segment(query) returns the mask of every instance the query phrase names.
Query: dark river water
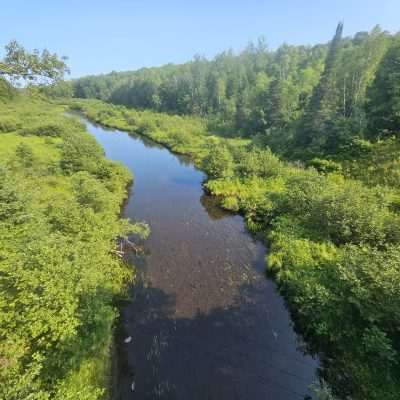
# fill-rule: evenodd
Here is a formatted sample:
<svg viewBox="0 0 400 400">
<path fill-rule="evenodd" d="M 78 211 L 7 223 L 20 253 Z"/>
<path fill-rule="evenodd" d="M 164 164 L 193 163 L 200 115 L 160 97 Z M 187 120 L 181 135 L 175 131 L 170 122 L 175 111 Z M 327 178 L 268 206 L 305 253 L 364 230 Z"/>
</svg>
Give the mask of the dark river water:
<svg viewBox="0 0 400 400">
<path fill-rule="evenodd" d="M 202 186 L 203 174 L 187 160 L 141 137 L 114 130 L 106 129 L 86 121 L 88 129 L 103 147 L 108 158 L 122 162 L 134 173 L 134 185 L 124 209 L 124 217 L 145 221 L 151 226 L 151 236 L 145 243 L 145 255 L 134 260 L 138 270 L 137 282 L 131 290 L 131 300 L 124 303 L 121 310 L 120 333 L 117 337 L 117 370 L 115 386 L 115 399 L 244 400 L 301 400 L 309 393 L 308 387 L 315 379 L 317 361 L 303 354 L 301 341 L 294 332 L 290 316 L 273 282 L 265 277 L 265 247 L 246 232 L 242 217 L 224 212 L 216 206 L 213 199 L 203 193 Z M 132 339 L 128 344 L 123 341 L 130 335 Z"/>
</svg>

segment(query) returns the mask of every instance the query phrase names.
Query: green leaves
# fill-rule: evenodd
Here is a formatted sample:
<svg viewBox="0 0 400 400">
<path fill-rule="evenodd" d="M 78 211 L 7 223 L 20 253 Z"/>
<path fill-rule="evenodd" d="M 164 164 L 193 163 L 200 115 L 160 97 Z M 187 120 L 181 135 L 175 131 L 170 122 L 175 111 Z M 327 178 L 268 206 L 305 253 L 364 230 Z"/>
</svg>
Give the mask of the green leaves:
<svg viewBox="0 0 400 400">
<path fill-rule="evenodd" d="M 19 121 L 19 132 L 0 135 L 1 162 L 0 168 L 0 398 L 7 400 L 81 399 L 94 400 L 104 397 L 109 365 L 109 350 L 113 322 L 116 316 L 113 300 L 124 292 L 126 282 L 132 279 L 132 270 L 123 265 L 113 251 L 119 237 L 134 233 L 144 237 L 149 234 L 146 224 L 134 224 L 119 218 L 120 206 L 126 195 L 126 187 L 132 178 L 125 168 L 104 159 L 103 153 L 95 141 L 82 129 L 82 125 L 66 119 L 61 115 L 64 109 L 28 98 L 27 102 L 21 100 L 9 103 L 2 110 L 2 114 Z"/>
<path fill-rule="evenodd" d="M 72 132 L 67 136 L 65 137 L 63 143 L 61 151 L 61 160 L 60 164 L 62 169 L 68 174 L 75 172 L 87 170 L 86 171 L 94 172 L 98 169 L 97 162 L 102 156 L 102 150 L 94 138 L 86 134 L 81 134 Z"/>
<path fill-rule="evenodd" d="M 12 176 L 10 170 L 4 165 L 0 164 L 0 221 L 6 221 L 10 220 L 13 223 L 17 223 L 25 207 L 24 204 L 24 199 L 22 195 L 18 190 L 18 186 L 13 182 Z"/>
<path fill-rule="evenodd" d="M 2 75 L 8 77 L 12 80 L 22 79 L 29 82 L 37 82 L 39 81 L 44 83 L 57 81 L 62 79 L 65 73 L 69 72 L 66 62 L 66 57 L 59 58 L 56 54 L 51 53 L 46 49 L 41 52 L 34 50 L 31 54 L 27 51 L 17 42 L 14 40 L 5 46 L 6 54 L 3 60 L 0 60 L 0 76 Z"/>
<path fill-rule="evenodd" d="M 381 138 L 388 138 L 392 136 L 399 137 L 400 111 L 400 74 L 399 70 L 400 56 L 400 38 L 397 36 L 392 39 L 388 49 L 378 69 L 376 76 L 372 85 L 368 92 L 369 100 L 367 104 L 367 111 L 369 115 L 369 120 L 367 136 L 374 140 Z"/>
<path fill-rule="evenodd" d="M 34 155 L 31 147 L 25 143 L 21 143 L 17 146 L 16 151 L 16 159 L 26 168 L 28 168 L 32 166 L 34 162 Z"/>
<path fill-rule="evenodd" d="M 349 164 L 325 158 L 313 158 L 310 164 L 315 168 L 307 168 L 301 163 L 290 163 L 282 161 L 269 150 L 249 144 L 249 141 L 213 137 L 194 122 L 188 125 L 189 119 L 143 111 L 130 110 L 93 101 L 81 101 L 80 106 L 86 114 L 115 127 L 122 127 L 128 123 L 133 131 L 138 126 L 146 127 L 141 133 L 193 157 L 209 176 L 204 187 L 220 200 L 221 205 L 229 210 L 243 212 L 249 229 L 265 238 L 269 245 L 267 262 L 294 315 L 298 328 L 304 335 L 310 350 L 321 355 L 321 377 L 331 386 L 319 394 L 328 398 L 335 398 L 364 400 L 397 399 L 400 386 L 399 364 L 400 300 L 400 237 L 399 194 L 395 184 L 396 174 L 389 175 L 385 169 L 389 161 L 399 156 L 396 142 L 373 143 L 360 139 L 352 140 L 347 150 L 352 156 L 353 171 L 367 169 L 365 183 L 343 177 Z M 393 188 L 382 186 L 383 176 L 393 181 Z M 378 157 L 382 162 L 382 169 L 377 165 Z"/>
<path fill-rule="evenodd" d="M 232 177 L 234 173 L 234 169 L 233 158 L 230 152 L 225 146 L 220 144 L 215 143 L 210 145 L 208 154 L 203 160 L 202 166 L 204 170 L 211 179 L 226 178 Z"/>
</svg>

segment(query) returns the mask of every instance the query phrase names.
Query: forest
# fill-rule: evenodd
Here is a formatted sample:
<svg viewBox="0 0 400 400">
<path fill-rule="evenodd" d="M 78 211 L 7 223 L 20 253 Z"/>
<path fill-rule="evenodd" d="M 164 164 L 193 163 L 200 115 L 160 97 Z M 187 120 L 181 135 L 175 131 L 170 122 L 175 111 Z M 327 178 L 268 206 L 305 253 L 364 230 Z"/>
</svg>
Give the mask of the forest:
<svg viewBox="0 0 400 400">
<path fill-rule="evenodd" d="M 339 24 L 332 42 L 311 47 L 283 45 L 274 51 L 268 49 L 265 40 L 261 39 L 255 44 L 251 44 L 237 56 L 231 51 L 223 52 L 210 61 L 198 56 L 192 61 L 182 65 L 169 65 L 159 68 L 148 68 L 137 71 L 85 77 L 74 81 L 68 91 L 78 98 L 95 98 L 115 104 L 173 114 L 206 116 L 210 131 L 226 136 L 251 137 L 270 147 L 273 151 L 288 157 L 306 159 L 321 155 L 333 157 L 348 150 L 348 146 L 356 139 L 376 140 L 396 136 L 396 104 L 389 96 L 396 91 L 396 72 L 393 68 L 398 56 L 400 38 L 376 27 L 370 32 L 359 32 L 353 38 L 343 37 L 343 25 Z"/>
<path fill-rule="evenodd" d="M 344 38 L 340 22 L 330 43 L 311 46 L 283 45 L 271 51 L 263 38 L 237 55 L 231 49 L 210 60 L 197 56 L 189 63 L 61 81 L 66 69 L 64 61 L 49 53 L 28 55 L 12 41 L 7 49 L 8 57 L 0 63 L 0 399 L 11 400 L 80 399 L 93 400 L 107 397 L 113 324 L 118 313 L 115 303 L 135 274 L 114 254 L 116 241 L 132 232 L 147 237 L 147 226 L 122 219 L 119 211 L 132 177 L 124 167 L 107 160 L 98 144 L 77 120 L 64 116 L 65 111 L 77 111 L 102 125 L 144 135 L 178 153 L 187 154 L 207 175 L 203 188 L 217 198 L 222 208 L 244 215 L 248 230 L 267 244 L 266 273 L 274 278 L 311 353 L 320 356 L 321 399 L 362 400 L 398 400 L 400 387 L 400 36 L 377 28 Z M 23 89 L 12 86 L 13 77 L 30 81 Z"/>
<path fill-rule="evenodd" d="M 397 399 L 400 389 L 399 304 L 400 284 L 400 162 L 399 158 L 400 72 L 400 36 L 387 33 L 376 27 L 370 32 L 360 32 L 351 38 L 343 37 L 343 25 L 339 24 L 331 43 L 310 47 L 282 45 L 275 51 L 269 51 L 262 39 L 257 45 L 249 45 L 240 55 L 224 52 L 211 61 L 197 57 L 187 64 L 83 78 L 72 82 L 68 90 L 69 95 L 100 100 L 72 100 L 71 108 L 80 110 L 91 119 L 106 125 L 145 135 L 179 153 L 187 154 L 209 175 L 204 188 L 218 197 L 223 207 L 244 214 L 249 230 L 263 237 L 268 246 L 267 269 L 275 278 L 311 350 L 321 355 L 323 380 L 328 384 L 330 395 L 341 399 Z"/>
</svg>

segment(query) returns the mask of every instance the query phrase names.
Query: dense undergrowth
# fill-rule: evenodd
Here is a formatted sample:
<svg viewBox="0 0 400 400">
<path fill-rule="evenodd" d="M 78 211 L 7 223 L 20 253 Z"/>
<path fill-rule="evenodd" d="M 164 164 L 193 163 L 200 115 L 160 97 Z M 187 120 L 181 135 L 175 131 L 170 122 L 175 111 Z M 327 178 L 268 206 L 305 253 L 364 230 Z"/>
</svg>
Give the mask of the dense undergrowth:
<svg viewBox="0 0 400 400">
<path fill-rule="evenodd" d="M 110 371 L 110 347 L 112 343 L 112 327 L 117 314 L 113 301 L 123 293 L 127 282 L 133 279 L 132 269 L 124 265 L 114 252 L 116 239 L 133 231 L 145 233 L 146 229 L 139 224 L 134 225 L 120 218 L 120 207 L 126 196 L 126 189 L 132 178 L 127 168 L 105 159 L 102 149 L 77 120 L 63 116 L 64 108 L 30 96 L 16 93 L 12 99 L 6 94 L 0 101 L 0 398 L 6 400 L 43 400 L 47 399 L 72 400 L 94 400 L 108 396 Z"/>
<path fill-rule="evenodd" d="M 56 98 L 84 97 L 101 99 L 116 104 L 138 107 L 142 112 L 93 100 L 68 102 L 71 108 L 102 124 L 147 136 L 178 153 L 188 154 L 207 174 L 206 189 L 218 197 L 223 207 L 244 214 L 249 230 L 263 237 L 269 246 L 268 271 L 273 274 L 311 350 L 321 355 L 321 376 L 335 397 L 345 400 L 396 400 L 400 393 L 400 74 L 400 36 L 377 28 L 343 38 L 343 23 L 339 23 L 331 42 L 310 47 L 283 45 L 271 52 L 262 39 L 237 55 L 228 50 L 211 61 L 198 57 L 186 64 L 88 77 L 69 82 L 59 82 L 67 68 L 64 62 L 48 52 L 29 54 L 14 41 L 7 46 L 8 56 L 2 61 L 3 75 L 35 82 L 38 74 L 54 80 L 49 86 L 36 86 L 34 91 Z M 61 116 L 65 107 L 19 95 L 4 79 L 0 79 L 0 324 L 0 397 L 7 399 L 97 399 L 105 395 L 112 322 L 116 314 L 111 301 L 123 291 L 124 282 L 132 277 L 111 252 L 116 238 L 131 229 L 145 233 L 143 226 L 130 226 L 117 215 L 130 177 L 125 169 L 104 159 L 101 149 L 78 122 Z M 176 113 L 182 116 L 160 114 L 153 111 Z"/>
<path fill-rule="evenodd" d="M 307 168 L 298 163 L 283 162 L 268 149 L 258 147 L 248 140 L 216 137 L 206 131 L 206 125 L 198 118 L 163 115 L 148 111 L 137 111 L 92 100 L 71 102 L 71 108 L 80 111 L 93 120 L 112 127 L 142 134 L 164 144 L 176 152 L 188 154 L 209 175 L 205 186 L 213 194 L 219 197 L 223 207 L 243 213 L 250 230 L 263 236 L 270 247 L 267 263 L 288 303 L 297 323 L 312 351 L 321 354 L 323 380 L 328 382 L 334 394 L 343 399 L 397 399 L 400 392 L 400 194 L 398 188 L 398 141 L 392 138 L 385 141 L 354 143 L 353 156 L 334 161 L 326 160 L 313 161 L 319 169 Z M 379 168 L 379 158 L 383 157 L 392 168 Z"/>
</svg>

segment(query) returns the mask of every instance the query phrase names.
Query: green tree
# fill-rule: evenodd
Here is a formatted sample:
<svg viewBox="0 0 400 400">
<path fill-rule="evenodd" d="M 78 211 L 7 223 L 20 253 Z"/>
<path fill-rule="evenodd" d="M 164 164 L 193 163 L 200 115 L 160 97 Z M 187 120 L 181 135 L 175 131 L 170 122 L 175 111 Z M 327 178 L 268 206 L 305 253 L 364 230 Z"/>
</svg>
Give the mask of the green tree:
<svg viewBox="0 0 400 400">
<path fill-rule="evenodd" d="M 367 137 L 375 140 L 381 138 L 386 138 L 392 136 L 400 137 L 400 71 L 399 67 L 400 63 L 400 36 L 398 35 L 393 39 L 389 48 L 380 65 L 373 83 L 368 93 L 367 113 L 369 117 L 368 128 L 366 134 Z"/>
<path fill-rule="evenodd" d="M 71 82 L 59 81 L 56 82 L 43 88 L 44 93 L 50 97 L 58 98 L 72 98 L 74 93 L 74 91 L 73 86 Z"/>
<path fill-rule="evenodd" d="M 64 75 L 69 72 L 66 62 L 66 57 L 59 58 L 55 53 L 51 53 L 46 49 L 41 52 L 35 49 L 33 52 L 29 52 L 22 47 L 17 41 L 14 40 L 5 46 L 6 53 L 4 58 L 0 62 L 0 76 L 8 78 L 12 81 L 16 82 L 22 79 L 27 82 L 51 83 L 63 79 Z"/>
<path fill-rule="evenodd" d="M 338 95 L 334 83 L 334 70 L 340 48 L 342 43 L 343 27 L 343 23 L 339 23 L 337 27 L 336 32 L 330 44 L 325 63 L 325 67 L 318 84 L 315 88 L 304 116 L 297 138 L 297 143 L 302 147 L 309 147 L 310 151 L 314 148 L 318 149 L 324 145 L 327 137 L 326 132 L 332 118 L 337 113 Z"/>
</svg>

